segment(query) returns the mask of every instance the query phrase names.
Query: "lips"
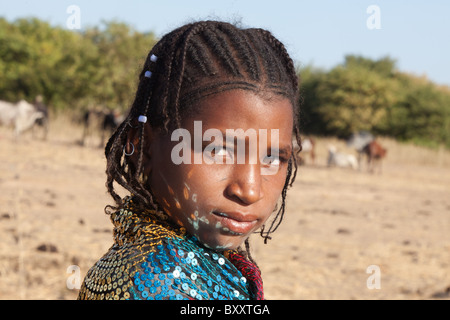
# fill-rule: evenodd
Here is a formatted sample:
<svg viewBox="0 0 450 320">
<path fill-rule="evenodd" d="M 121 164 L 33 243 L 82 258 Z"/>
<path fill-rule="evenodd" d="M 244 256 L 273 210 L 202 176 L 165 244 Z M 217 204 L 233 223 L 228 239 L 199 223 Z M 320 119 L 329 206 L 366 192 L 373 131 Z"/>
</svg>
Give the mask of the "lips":
<svg viewBox="0 0 450 320">
<path fill-rule="evenodd" d="M 214 216 L 216 221 L 216 227 L 222 230 L 222 231 L 229 232 L 236 235 L 241 235 L 249 233 L 255 226 L 258 220 L 256 216 L 249 214 L 245 214 L 238 212 L 225 212 L 217 210 L 211 212 Z"/>
</svg>

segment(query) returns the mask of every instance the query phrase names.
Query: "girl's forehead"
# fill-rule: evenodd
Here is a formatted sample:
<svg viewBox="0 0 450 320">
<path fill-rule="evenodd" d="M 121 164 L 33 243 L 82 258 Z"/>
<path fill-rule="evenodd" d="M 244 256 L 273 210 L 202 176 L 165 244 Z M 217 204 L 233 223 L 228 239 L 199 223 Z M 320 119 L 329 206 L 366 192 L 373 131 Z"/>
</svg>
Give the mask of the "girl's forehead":
<svg viewBox="0 0 450 320">
<path fill-rule="evenodd" d="M 206 125 L 221 124 L 233 126 L 234 125 L 241 125 L 254 126 L 256 129 L 260 127 L 265 127 L 269 128 L 278 126 L 289 127 L 293 122 L 294 111 L 289 99 L 278 95 L 261 95 L 248 90 L 230 90 L 205 97 L 197 102 L 194 106 L 192 113 L 183 119 L 183 123 L 187 124 L 193 121 L 202 121 Z"/>
</svg>

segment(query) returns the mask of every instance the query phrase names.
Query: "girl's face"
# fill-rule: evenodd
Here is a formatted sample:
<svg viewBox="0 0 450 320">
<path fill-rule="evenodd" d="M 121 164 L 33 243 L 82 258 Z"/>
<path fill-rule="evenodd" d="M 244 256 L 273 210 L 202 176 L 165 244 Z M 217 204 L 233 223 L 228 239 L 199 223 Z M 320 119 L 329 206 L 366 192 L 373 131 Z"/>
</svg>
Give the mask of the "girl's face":
<svg viewBox="0 0 450 320">
<path fill-rule="evenodd" d="M 245 90 L 231 90 L 204 98 L 197 105 L 195 115 L 182 120 L 182 130 L 170 136 L 164 135 L 147 127 L 150 143 L 150 155 L 143 167 L 150 169 L 150 186 L 157 201 L 175 222 L 184 227 L 202 243 L 206 246 L 218 250 L 238 248 L 248 236 L 262 226 L 274 210 L 285 183 L 289 158 L 291 154 L 293 122 L 293 108 L 288 99 L 276 96 L 266 99 Z M 279 151 L 279 160 L 270 157 L 274 151 Z"/>
</svg>

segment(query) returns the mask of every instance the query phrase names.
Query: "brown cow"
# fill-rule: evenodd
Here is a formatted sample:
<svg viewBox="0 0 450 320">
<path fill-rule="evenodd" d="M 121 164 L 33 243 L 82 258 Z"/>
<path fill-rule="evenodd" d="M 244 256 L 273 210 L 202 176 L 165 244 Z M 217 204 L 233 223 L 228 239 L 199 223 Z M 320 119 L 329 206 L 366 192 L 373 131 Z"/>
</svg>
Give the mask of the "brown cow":
<svg viewBox="0 0 450 320">
<path fill-rule="evenodd" d="M 366 155 L 367 156 L 368 170 L 369 172 L 374 173 L 375 169 L 375 165 L 378 164 L 379 168 L 379 173 L 381 173 L 382 169 L 381 164 L 381 160 L 386 156 L 387 150 L 380 145 L 376 140 L 369 142 L 362 150 L 362 153 Z"/>
</svg>

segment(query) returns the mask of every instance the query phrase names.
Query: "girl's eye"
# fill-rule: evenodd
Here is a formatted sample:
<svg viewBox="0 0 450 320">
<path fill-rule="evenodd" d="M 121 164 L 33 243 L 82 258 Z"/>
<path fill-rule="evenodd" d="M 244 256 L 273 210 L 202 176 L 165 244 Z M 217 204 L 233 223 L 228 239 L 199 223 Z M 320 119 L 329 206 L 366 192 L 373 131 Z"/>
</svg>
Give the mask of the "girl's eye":
<svg viewBox="0 0 450 320">
<path fill-rule="evenodd" d="M 223 159 L 234 159 L 232 150 L 228 150 L 225 145 L 208 145 L 204 150 L 204 155 L 209 159 L 211 159 L 215 161 L 218 161 L 218 163 L 223 163 Z"/>
<path fill-rule="evenodd" d="M 263 159 L 263 165 L 268 166 L 280 166 L 282 161 L 281 160 L 279 157 L 275 157 L 267 156 Z"/>
<path fill-rule="evenodd" d="M 261 162 L 262 166 L 261 167 L 261 174 L 264 175 L 273 175 L 277 174 L 282 167 L 287 161 L 285 158 L 276 156 L 266 156 Z"/>
<path fill-rule="evenodd" d="M 262 162 L 263 166 L 268 167 L 279 167 L 284 164 L 286 164 L 289 160 L 286 158 L 282 156 L 265 156 Z"/>
<path fill-rule="evenodd" d="M 225 147 L 221 146 L 222 147 L 218 147 L 213 150 L 215 150 L 214 153 L 215 156 L 225 156 L 229 155 L 229 153 Z"/>
</svg>

